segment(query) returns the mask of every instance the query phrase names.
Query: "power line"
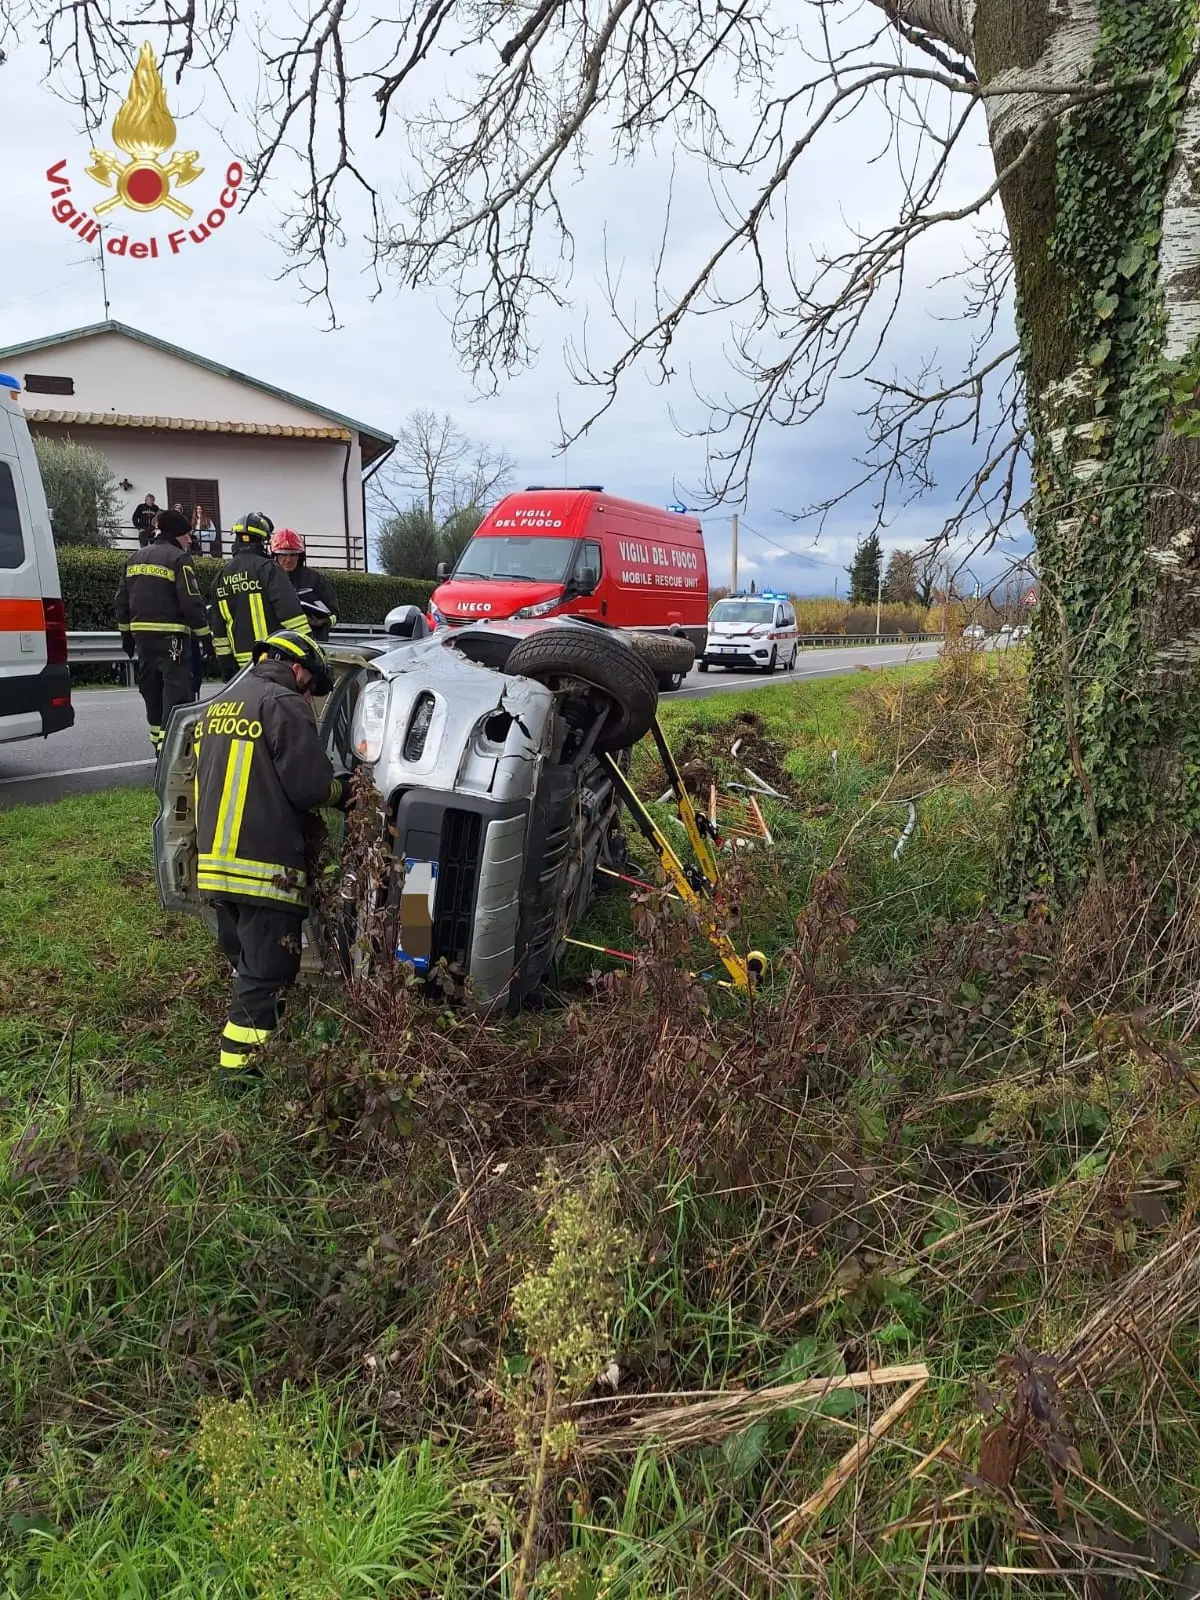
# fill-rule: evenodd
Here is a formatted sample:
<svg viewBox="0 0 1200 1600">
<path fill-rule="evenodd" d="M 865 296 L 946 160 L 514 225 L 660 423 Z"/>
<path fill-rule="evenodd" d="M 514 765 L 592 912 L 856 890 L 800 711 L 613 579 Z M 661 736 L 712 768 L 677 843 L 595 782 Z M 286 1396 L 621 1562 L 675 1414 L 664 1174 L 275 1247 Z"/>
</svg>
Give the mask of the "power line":
<svg viewBox="0 0 1200 1600">
<path fill-rule="evenodd" d="M 784 554 L 811 564 L 822 566 L 829 566 L 828 562 L 782 545 L 777 541 L 763 534 L 743 521 L 739 524 L 742 529 Z"/>
</svg>

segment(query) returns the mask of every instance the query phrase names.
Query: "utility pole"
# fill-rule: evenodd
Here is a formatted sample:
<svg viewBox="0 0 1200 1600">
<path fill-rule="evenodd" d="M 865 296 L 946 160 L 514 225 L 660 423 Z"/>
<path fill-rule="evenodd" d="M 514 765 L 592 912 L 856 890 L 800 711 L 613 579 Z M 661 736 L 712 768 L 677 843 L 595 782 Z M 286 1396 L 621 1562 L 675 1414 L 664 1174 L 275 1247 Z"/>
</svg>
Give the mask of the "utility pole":
<svg viewBox="0 0 1200 1600">
<path fill-rule="evenodd" d="M 881 612 L 883 577 L 882 555 L 881 556 L 878 574 L 877 583 L 876 626 L 875 635 L 878 642 L 881 631 Z"/>
<path fill-rule="evenodd" d="M 731 592 L 736 593 L 738 585 L 738 549 L 739 527 L 739 516 L 736 512 L 731 515 Z"/>
</svg>

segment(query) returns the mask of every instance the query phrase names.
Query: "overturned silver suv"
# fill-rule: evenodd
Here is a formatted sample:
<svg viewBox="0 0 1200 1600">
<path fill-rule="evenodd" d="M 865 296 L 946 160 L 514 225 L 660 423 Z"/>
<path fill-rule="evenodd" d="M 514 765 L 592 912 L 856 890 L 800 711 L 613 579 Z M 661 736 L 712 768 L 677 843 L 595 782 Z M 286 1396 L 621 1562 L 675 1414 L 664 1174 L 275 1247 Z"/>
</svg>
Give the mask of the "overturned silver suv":
<svg viewBox="0 0 1200 1600">
<path fill-rule="evenodd" d="M 627 751 L 651 727 L 657 708 L 657 675 L 631 638 L 567 619 L 479 624 L 452 631 L 329 649 L 336 686 L 316 710 L 326 750 L 338 770 L 367 769 L 381 809 L 380 830 L 392 866 L 382 890 L 396 957 L 422 974 L 448 969 L 464 978 L 475 1004 L 516 1009 L 544 981 L 595 891 L 599 872 L 624 869 L 619 797 L 607 756 Z M 197 891 L 193 735 L 200 705 L 178 707 L 169 725 L 155 784 L 161 808 L 155 826 L 156 871 L 163 907 L 213 919 Z M 306 923 L 304 968 L 310 973 L 342 964 L 354 930 L 328 925 L 338 917 L 326 910 Z M 424 632 L 416 613 L 398 624 L 399 631 Z M 354 904 L 351 893 L 333 903 Z"/>
</svg>

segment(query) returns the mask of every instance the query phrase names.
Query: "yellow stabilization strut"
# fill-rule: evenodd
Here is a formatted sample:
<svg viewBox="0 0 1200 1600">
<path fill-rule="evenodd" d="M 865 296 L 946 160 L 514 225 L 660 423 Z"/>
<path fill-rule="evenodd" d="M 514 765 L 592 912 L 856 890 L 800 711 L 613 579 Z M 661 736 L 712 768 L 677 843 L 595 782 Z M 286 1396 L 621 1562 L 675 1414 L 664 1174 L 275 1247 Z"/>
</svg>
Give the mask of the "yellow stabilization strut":
<svg viewBox="0 0 1200 1600">
<path fill-rule="evenodd" d="M 680 810 L 680 816 L 700 867 L 691 870 L 685 865 L 611 755 L 601 757 L 617 789 L 638 826 L 654 850 L 664 874 L 671 881 L 677 894 L 694 912 L 704 934 L 717 953 L 736 987 L 747 991 L 766 968 L 765 956 L 756 951 L 743 958 L 716 919 L 710 899 L 717 889 L 717 866 L 711 840 L 706 830 L 707 818 L 701 821 L 683 783 L 657 719 L 651 724 L 655 742 Z"/>
</svg>

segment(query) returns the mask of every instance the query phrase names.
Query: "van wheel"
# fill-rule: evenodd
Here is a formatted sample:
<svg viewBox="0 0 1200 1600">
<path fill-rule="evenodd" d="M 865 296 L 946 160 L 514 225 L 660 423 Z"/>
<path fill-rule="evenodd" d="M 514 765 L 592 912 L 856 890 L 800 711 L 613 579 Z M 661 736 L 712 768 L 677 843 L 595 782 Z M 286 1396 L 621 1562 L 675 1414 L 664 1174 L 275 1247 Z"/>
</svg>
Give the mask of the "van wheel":
<svg viewBox="0 0 1200 1600">
<path fill-rule="evenodd" d="M 601 691 L 613 703 L 595 745 L 599 752 L 614 752 L 633 746 L 649 729 L 657 711 L 658 691 L 653 672 L 624 638 L 614 632 L 598 629 L 541 632 L 520 640 L 508 655 L 505 672 L 532 678 L 555 690 L 573 681 Z"/>
<path fill-rule="evenodd" d="M 698 672 L 707 673 L 709 669 L 709 664 L 707 660 L 702 657 L 696 664 Z"/>
<path fill-rule="evenodd" d="M 695 648 L 689 639 L 676 635 L 628 633 L 626 637 L 635 654 L 641 658 L 655 675 L 660 691 L 677 690 L 695 663 Z"/>
<path fill-rule="evenodd" d="M 769 660 L 761 670 L 767 675 L 772 675 L 776 672 L 778 663 L 778 654 L 777 647 L 773 647 Z"/>
<path fill-rule="evenodd" d="M 790 674 L 795 671 L 798 655 L 798 648 L 794 648 L 789 660 L 787 670 Z"/>
</svg>

